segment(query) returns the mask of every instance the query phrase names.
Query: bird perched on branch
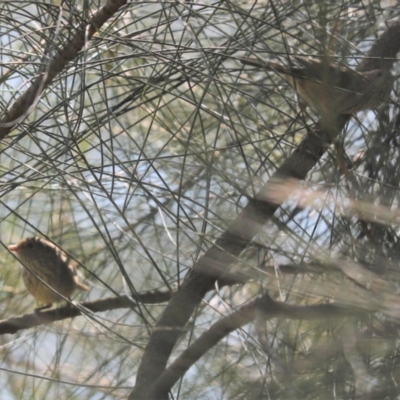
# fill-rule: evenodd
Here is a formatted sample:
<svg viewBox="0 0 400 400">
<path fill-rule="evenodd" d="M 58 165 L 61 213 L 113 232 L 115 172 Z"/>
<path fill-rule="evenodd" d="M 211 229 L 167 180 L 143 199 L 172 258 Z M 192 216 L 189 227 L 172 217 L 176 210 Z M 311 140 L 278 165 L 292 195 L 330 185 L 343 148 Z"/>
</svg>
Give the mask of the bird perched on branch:
<svg viewBox="0 0 400 400">
<path fill-rule="evenodd" d="M 58 247 L 45 239 L 37 237 L 32 237 L 21 240 L 15 245 L 8 246 L 9 250 L 14 251 L 24 265 L 22 275 L 24 283 L 28 292 L 34 296 L 37 301 L 46 304 L 42 307 L 36 308 L 35 312 L 45 309 L 50 308 L 52 304 L 64 300 L 60 295 L 69 299 L 75 289 L 88 291 L 89 287 L 79 281 L 76 268 L 77 263 Z M 43 281 L 52 288 L 46 286 Z"/>
<path fill-rule="evenodd" d="M 291 58 L 292 64 L 288 66 L 255 58 L 239 58 L 243 64 L 261 68 L 278 73 L 295 89 L 299 96 L 299 105 L 303 111 L 308 105 L 313 111 L 322 116 L 334 113 L 338 115 L 345 114 L 353 115 L 359 111 L 375 108 L 389 98 L 394 82 L 398 77 L 391 74 L 390 70 L 384 69 L 377 69 L 365 72 L 358 72 L 347 67 L 329 63 L 325 60 L 320 60 L 297 56 Z"/>
</svg>

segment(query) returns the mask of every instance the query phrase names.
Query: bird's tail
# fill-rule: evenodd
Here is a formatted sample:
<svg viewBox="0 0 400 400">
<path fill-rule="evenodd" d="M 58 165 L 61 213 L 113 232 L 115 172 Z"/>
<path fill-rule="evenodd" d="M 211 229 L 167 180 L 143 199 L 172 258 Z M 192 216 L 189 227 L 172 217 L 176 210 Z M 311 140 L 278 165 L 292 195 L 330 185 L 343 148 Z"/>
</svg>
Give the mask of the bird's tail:
<svg viewBox="0 0 400 400">
<path fill-rule="evenodd" d="M 268 70 L 269 71 L 274 71 L 279 73 L 288 74 L 288 69 L 286 66 L 276 63 L 268 61 L 264 61 L 256 58 L 242 58 L 242 57 L 238 59 L 245 65 L 249 65 Z"/>
</svg>

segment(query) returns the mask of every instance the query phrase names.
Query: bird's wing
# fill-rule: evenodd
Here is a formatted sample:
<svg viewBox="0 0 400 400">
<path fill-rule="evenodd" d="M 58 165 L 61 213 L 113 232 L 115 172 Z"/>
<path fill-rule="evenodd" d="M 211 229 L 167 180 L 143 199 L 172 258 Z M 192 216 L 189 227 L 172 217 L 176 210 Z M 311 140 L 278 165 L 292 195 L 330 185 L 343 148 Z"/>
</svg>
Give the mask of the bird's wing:
<svg viewBox="0 0 400 400">
<path fill-rule="evenodd" d="M 328 84 L 340 89 L 347 90 L 352 87 L 355 80 L 359 81 L 362 78 L 360 74 L 345 65 L 338 65 L 326 62 L 322 59 L 320 60 L 312 59 L 309 57 L 302 57 L 296 56 L 294 58 L 297 64 L 303 66 L 306 74 L 314 78 L 315 81 L 324 82 L 328 83 Z"/>
</svg>

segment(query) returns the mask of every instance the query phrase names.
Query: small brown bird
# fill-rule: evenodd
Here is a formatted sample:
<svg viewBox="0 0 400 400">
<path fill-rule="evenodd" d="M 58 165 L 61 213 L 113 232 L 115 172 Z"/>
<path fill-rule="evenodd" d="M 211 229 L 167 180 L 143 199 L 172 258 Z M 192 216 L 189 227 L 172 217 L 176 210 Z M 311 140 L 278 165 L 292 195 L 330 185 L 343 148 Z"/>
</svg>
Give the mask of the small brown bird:
<svg viewBox="0 0 400 400">
<path fill-rule="evenodd" d="M 303 111 L 307 105 L 319 115 L 342 114 L 352 115 L 360 111 L 375 108 L 383 102 L 388 100 L 394 83 L 398 76 L 393 76 L 387 69 L 378 69 L 366 72 L 358 72 L 349 68 L 329 63 L 323 60 L 300 57 L 291 57 L 292 65 L 286 66 L 272 62 L 264 61 L 254 58 L 239 58 L 243 64 L 254 66 L 278 73 L 294 88 L 300 97 L 299 102 L 300 107 Z"/>
<path fill-rule="evenodd" d="M 22 275 L 24 283 L 28 292 L 34 296 L 37 301 L 46 304 L 42 307 L 36 308 L 35 312 L 52 307 L 52 303 L 63 301 L 59 294 L 69 299 L 75 289 L 88 291 L 90 288 L 79 281 L 77 274 L 76 267 L 77 263 L 58 247 L 45 239 L 37 237 L 32 237 L 21 240 L 15 245 L 8 246 L 9 250 L 13 251 L 27 268 L 23 268 Z M 46 286 L 40 279 L 50 286 L 53 290 Z"/>
</svg>

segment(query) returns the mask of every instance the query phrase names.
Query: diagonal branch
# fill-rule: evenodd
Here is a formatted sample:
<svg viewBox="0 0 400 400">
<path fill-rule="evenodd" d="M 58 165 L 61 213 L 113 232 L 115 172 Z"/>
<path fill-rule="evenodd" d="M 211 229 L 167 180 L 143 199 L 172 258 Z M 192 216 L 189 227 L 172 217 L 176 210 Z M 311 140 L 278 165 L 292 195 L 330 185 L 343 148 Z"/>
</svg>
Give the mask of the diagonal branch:
<svg viewBox="0 0 400 400">
<path fill-rule="evenodd" d="M 261 230 L 263 226 L 273 215 L 280 205 L 267 200 L 267 195 L 277 182 L 290 178 L 304 179 L 308 173 L 317 163 L 325 152 L 328 144 L 336 138 L 347 122 L 347 117 L 340 116 L 335 127 L 324 129 L 319 128 L 309 133 L 300 145 L 276 172 L 255 197 L 247 205 L 242 212 L 216 242 L 214 246 L 195 263 L 192 270 L 185 279 L 179 290 L 173 295 L 148 342 L 138 371 L 136 385 L 129 398 L 130 400 L 141 399 L 168 399 L 168 392 L 162 392 L 153 386 L 164 372 L 170 355 L 187 322 L 205 294 L 212 289 L 218 279 L 223 278 L 223 274 L 229 272 L 229 268 L 241 252 Z M 385 43 L 385 51 L 389 56 L 398 51 L 400 40 L 400 30 L 396 25 L 389 33 L 385 32 L 375 43 L 366 57 L 373 55 L 382 58 L 387 54 L 376 51 Z M 155 389 L 151 393 L 157 392 L 157 397 L 150 397 L 150 388 Z M 365 70 L 370 67 L 364 63 L 358 70 Z M 391 41 L 387 42 L 389 34 Z M 281 203 L 287 199 L 282 198 Z"/>
<path fill-rule="evenodd" d="M 34 104 L 36 99 L 40 96 L 43 91 L 64 68 L 69 62 L 73 60 L 84 46 L 87 41 L 91 39 L 104 23 L 109 19 L 125 4 L 127 0 L 108 0 L 106 4 L 93 15 L 89 22 L 85 23 L 79 28 L 75 34 L 55 56 L 50 62 L 45 71 L 38 76 L 26 92 L 17 99 L 10 109 L 6 111 L 4 116 L 0 121 L 0 141 L 11 131 L 21 118 L 29 114 L 31 108 Z"/>
<path fill-rule="evenodd" d="M 348 307 L 344 307 L 333 304 L 323 304 L 304 306 L 289 305 L 284 303 L 276 302 L 266 294 L 261 297 L 242 307 L 230 315 L 223 318 L 215 323 L 184 351 L 165 371 L 153 385 L 154 391 L 150 393 L 150 398 L 162 398 L 163 394 L 168 392 L 184 375 L 190 367 L 202 357 L 209 350 L 230 333 L 240 328 L 254 320 L 258 311 L 262 312 L 262 320 L 268 320 L 275 318 L 285 318 L 295 320 L 323 320 L 342 317 L 359 315 L 364 311 Z"/>
<path fill-rule="evenodd" d="M 276 183 L 289 178 L 305 179 L 306 175 L 315 165 L 324 153 L 327 147 L 328 136 L 333 140 L 331 128 L 329 132 L 322 132 L 318 134 L 312 130 L 300 145 L 253 199 L 251 199 L 240 215 L 235 219 L 226 232 L 222 234 L 213 247 L 195 263 L 191 272 L 185 279 L 181 287 L 172 297 L 158 323 L 147 345 L 137 376 L 137 384 L 129 400 L 148 398 L 147 388 L 151 387 L 150 382 L 154 382 L 164 371 L 169 357 L 176 342 L 181 334 L 184 326 L 203 297 L 208 291 L 212 290 L 217 280 L 222 278 L 222 284 L 226 283 L 223 274 L 229 271 L 229 267 L 235 262 L 237 257 L 261 230 L 263 226 L 273 215 L 280 205 L 267 200 L 267 195 L 274 187 Z M 338 123 L 337 134 L 341 131 L 348 119 L 342 117 Z"/>
<path fill-rule="evenodd" d="M 396 56 L 400 49 L 400 43 L 399 39 L 400 35 L 400 21 L 397 21 L 390 26 L 379 38 L 370 49 L 366 57 L 361 61 L 356 70 L 360 72 L 370 71 L 376 69 L 385 69 L 390 70 L 396 60 Z"/>
</svg>

